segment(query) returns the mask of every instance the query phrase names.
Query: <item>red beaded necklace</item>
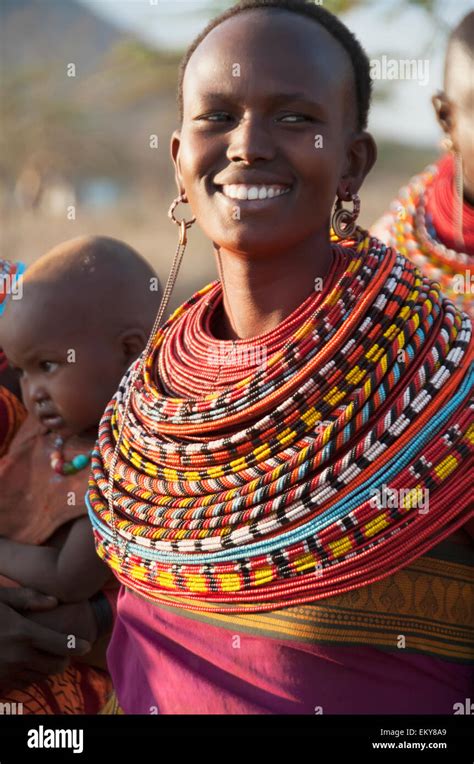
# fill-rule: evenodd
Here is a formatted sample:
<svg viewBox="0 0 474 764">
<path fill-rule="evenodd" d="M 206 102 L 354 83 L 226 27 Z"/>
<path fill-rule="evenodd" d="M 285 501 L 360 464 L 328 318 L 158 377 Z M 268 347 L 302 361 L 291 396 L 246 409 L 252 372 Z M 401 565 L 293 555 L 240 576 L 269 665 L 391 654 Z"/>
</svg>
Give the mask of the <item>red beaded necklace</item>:
<svg viewBox="0 0 474 764">
<path fill-rule="evenodd" d="M 213 314 L 222 299 L 214 282 L 198 291 L 158 329 L 144 355 L 128 371 L 101 421 L 87 500 L 98 551 L 125 585 L 155 602 L 185 601 L 189 609 L 229 612 L 236 606 L 255 612 L 340 593 L 377 580 L 411 561 L 467 521 L 470 510 L 468 461 L 472 452 L 472 412 L 467 402 L 473 386 L 471 325 L 409 261 L 361 232 L 356 246 L 348 251 L 341 274 L 334 264 L 334 285 L 321 295 L 311 295 L 283 324 L 294 322 L 292 334 L 284 324 L 264 336 L 272 349 L 266 362 L 253 358 L 251 371 L 239 359 L 220 363 L 227 380 L 217 379 L 208 354 L 224 345 L 225 351 L 266 348 L 261 336 L 248 341 L 220 341 L 209 333 Z M 406 497 L 395 509 L 374 506 L 372 493 L 385 485 Z M 416 511 L 420 489 L 430 491 L 429 514 Z"/>
<path fill-rule="evenodd" d="M 347 266 L 352 251 L 334 245 L 332 264 L 321 291 L 314 291 L 287 317 L 272 330 L 254 338 L 233 340 L 219 340 L 213 336 L 212 324 L 217 318 L 216 314 L 222 309 L 223 296 L 220 282 L 216 282 L 204 300 L 196 302 L 189 311 L 189 321 L 177 322 L 170 330 L 163 345 L 159 360 L 160 381 L 164 392 L 172 391 L 186 397 L 222 390 L 236 383 L 247 373 L 252 373 L 275 353 L 283 350 L 292 338 L 296 329 L 311 317 Z"/>
</svg>

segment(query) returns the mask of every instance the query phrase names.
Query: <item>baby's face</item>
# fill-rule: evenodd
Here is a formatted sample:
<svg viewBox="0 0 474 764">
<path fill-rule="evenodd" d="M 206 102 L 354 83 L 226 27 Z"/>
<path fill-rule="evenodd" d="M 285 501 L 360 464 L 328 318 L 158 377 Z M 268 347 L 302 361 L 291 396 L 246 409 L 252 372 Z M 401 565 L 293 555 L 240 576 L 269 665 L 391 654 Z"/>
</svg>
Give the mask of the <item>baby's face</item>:
<svg viewBox="0 0 474 764">
<path fill-rule="evenodd" d="M 44 331 L 36 332 L 34 325 L 27 326 L 21 321 L 14 326 L 12 321 L 0 328 L 5 352 L 19 377 L 25 406 L 43 425 L 46 431 L 51 430 L 65 437 L 74 434 L 94 434 L 106 405 L 114 393 L 124 371 L 119 354 L 113 344 L 101 337 L 68 332 L 58 323 L 56 330 L 46 337 Z"/>
</svg>

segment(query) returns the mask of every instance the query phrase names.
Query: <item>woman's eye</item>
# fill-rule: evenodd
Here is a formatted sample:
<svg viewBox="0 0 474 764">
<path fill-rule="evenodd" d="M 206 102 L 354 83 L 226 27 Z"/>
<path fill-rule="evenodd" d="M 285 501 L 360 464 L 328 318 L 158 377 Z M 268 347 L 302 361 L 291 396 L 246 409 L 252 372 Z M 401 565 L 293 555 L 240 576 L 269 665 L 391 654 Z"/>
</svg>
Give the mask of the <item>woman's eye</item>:
<svg viewBox="0 0 474 764">
<path fill-rule="evenodd" d="M 39 364 L 41 365 L 40 366 L 41 370 L 47 373 L 50 373 L 56 369 L 58 365 L 56 362 L 44 361 Z"/>
<path fill-rule="evenodd" d="M 294 122 L 302 120 L 307 120 L 311 121 L 314 119 L 308 115 L 300 114 L 287 114 L 289 115 L 285 115 L 281 118 L 282 122 L 283 120 L 287 120 L 291 122 Z"/>
<path fill-rule="evenodd" d="M 227 113 L 223 112 L 219 112 L 210 114 L 201 117 L 198 119 L 215 122 L 218 121 L 223 121 L 219 118 L 225 117 L 224 118 L 230 117 Z"/>
</svg>

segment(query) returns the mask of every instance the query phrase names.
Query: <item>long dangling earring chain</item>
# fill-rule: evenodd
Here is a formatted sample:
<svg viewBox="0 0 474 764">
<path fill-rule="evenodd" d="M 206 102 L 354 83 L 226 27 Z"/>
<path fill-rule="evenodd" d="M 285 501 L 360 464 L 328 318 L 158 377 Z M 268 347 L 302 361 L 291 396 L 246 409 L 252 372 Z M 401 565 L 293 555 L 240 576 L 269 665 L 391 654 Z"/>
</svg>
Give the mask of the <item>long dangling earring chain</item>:
<svg viewBox="0 0 474 764">
<path fill-rule="evenodd" d="M 172 221 L 180 226 L 179 240 L 158 312 L 145 349 L 141 355 L 139 363 L 132 376 L 125 400 L 123 413 L 116 443 L 109 468 L 108 485 L 108 504 L 115 547 L 120 550 L 120 560 L 122 564 L 126 554 L 127 542 L 121 543 L 118 537 L 113 503 L 114 485 L 114 479 L 122 437 L 130 406 L 131 398 L 137 380 L 142 371 L 151 348 L 153 344 L 165 310 L 174 287 L 187 243 L 187 230 L 195 221 L 195 217 L 188 221 L 184 220 L 177 220 L 174 216 L 174 210 L 179 203 L 184 200 L 185 196 L 181 195 L 175 199 L 170 207 L 168 214 Z"/>
<path fill-rule="evenodd" d="M 462 156 L 457 150 L 455 153 L 455 170 L 454 177 L 456 206 L 457 204 L 455 225 L 457 245 L 460 251 L 464 251 L 465 247 L 465 243 L 463 233 L 463 203 L 464 199 L 463 168 Z"/>
</svg>

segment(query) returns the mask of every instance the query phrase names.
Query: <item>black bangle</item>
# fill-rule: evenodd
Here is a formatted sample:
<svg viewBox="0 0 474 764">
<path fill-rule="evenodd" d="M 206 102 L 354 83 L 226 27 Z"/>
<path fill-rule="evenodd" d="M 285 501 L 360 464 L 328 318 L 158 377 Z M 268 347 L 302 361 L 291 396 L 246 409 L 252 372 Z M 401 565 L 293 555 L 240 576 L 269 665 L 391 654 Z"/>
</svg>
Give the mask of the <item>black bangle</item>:
<svg viewBox="0 0 474 764">
<path fill-rule="evenodd" d="M 113 625 L 113 611 L 107 598 L 102 591 L 99 591 L 90 598 L 89 602 L 92 608 L 97 624 L 97 638 L 99 638 L 110 631 Z"/>
</svg>

